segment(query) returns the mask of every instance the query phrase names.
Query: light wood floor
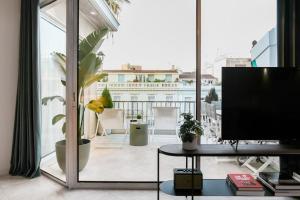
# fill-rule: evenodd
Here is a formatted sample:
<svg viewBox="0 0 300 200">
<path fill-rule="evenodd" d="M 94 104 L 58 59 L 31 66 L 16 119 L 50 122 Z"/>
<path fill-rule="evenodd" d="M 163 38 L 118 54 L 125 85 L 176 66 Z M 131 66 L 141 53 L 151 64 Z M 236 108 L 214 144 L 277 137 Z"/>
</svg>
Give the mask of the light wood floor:
<svg viewBox="0 0 300 200">
<path fill-rule="evenodd" d="M 80 180 L 83 181 L 157 181 L 157 148 L 162 145 L 178 143 L 175 137 L 171 135 L 160 136 L 155 139 L 147 146 L 130 146 L 128 139 L 123 136 L 125 135 L 113 134 L 105 137 L 99 137 L 99 136 L 92 140 L 92 144 L 91 153 L 88 164 L 84 170 L 80 172 Z M 229 158 L 224 162 L 215 157 L 203 157 L 201 160 L 201 171 L 203 172 L 204 178 L 215 179 L 226 178 L 227 173 L 252 173 L 247 168 L 238 166 L 235 158 L 229 160 Z M 185 158 L 180 158 L 170 157 L 162 155 L 161 158 L 161 180 L 168 180 L 173 179 L 173 168 L 185 168 Z M 61 169 L 58 166 L 55 155 L 54 153 L 51 158 L 43 161 L 42 169 L 55 176 L 65 181 L 65 176 Z"/>
<path fill-rule="evenodd" d="M 0 200 L 156 200 L 156 191 L 139 191 L 101 190 L 69 190 L 53 181 L 47 178 L 42 176 L 38 178 L 32 179 L 27 179 L 16 177 L 4 176 L 6 177 L 0 177 Z M 240 199 L 245 200 L 262 200 L 269 199 L 274 200 L 293 200 L 293 198 L 286 198 L 270 197 L 268 198 L 264 197 L 262 198 L 244 197 L 198 197 L 194 200 L 236 200 Z M 173 197 L 161 194 L 161 200 L 169 200 L 173 199 L 177 200 L 184 200 L 184 197 Z"/>
</svg>

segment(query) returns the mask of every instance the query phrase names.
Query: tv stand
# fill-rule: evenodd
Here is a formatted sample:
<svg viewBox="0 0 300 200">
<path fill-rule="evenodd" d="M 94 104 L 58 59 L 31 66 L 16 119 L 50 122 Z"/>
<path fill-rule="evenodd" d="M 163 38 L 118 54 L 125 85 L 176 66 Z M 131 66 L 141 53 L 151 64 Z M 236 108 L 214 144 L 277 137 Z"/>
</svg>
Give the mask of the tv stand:
<svg viewBox="0 0 300 200">
<path fill-rule="evenodd" d="M 237 152 L 239 141 L 240 140 L 230 140 L 229 143 L 231 145 L 235 152 Z"/>
<path fill-rule="evenodd" d="M 181 144 L 174 144 L 172 145 L 168 145 L 162 146 L 158 148 L 157 155 L 157 199 L 160 200 L 160 191 L 170 195 L 179 196 L 191 196 L 191 199 L 193 200 L 195 196 L 235 196 L 235 195 L 227 184 L 225 179 L 217 179 L 213 180 L 207 179 L 203 179 L 203 188 L 201 193 L 198 191 L 193 189 L 195 185 L 192 185 L 192 190 L 184 191 L 179 193 L 174 190 L 173 180 L 165 181 L 160 181 L 160 156 L 161 154 L 169 156 L 180 157 L 186 157 L 186 168 L 192 168 L 192 172 L 194 171 L 193 169 L 197 168 L 195 158 L 203 156 L 203 157 L 222 156 L 300 156 L 300 145 L 289 145 L 273 144 L 269 145 L 251 144 L 247 145 L 241 144 L 239 146 L 239 150 L 233 149 L 231 145 L 222 144 L 224 145 L 216 144 L 202 144 L 198 145 L 197 149 L 192 151 L 187 151 L 183 150 Z M 265 188 L 266 190 L 265 196 L 274 196 L 271 192 Z M 192 160 L 190 167 L 188 165 L 188 159 Z M 194 182 L 192 177 L 192 184 Z"/>
</svg>

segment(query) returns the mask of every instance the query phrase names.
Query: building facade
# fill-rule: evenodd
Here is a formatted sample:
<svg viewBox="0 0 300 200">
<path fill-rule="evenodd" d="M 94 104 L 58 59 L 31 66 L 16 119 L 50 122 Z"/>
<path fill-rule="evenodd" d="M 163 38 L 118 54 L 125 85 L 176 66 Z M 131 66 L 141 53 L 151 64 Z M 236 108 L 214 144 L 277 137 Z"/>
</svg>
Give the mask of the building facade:
<svg viewBox="0 0 300 200">
<path fill-rule="evenodd" d="M 135 66 L 123 65 L 120 70 L 104 70 L 104 72 L 108 74 L 107 78 L 97 84 L 97 93 L 98 97 L 106 86 L 110 91 L 113 101 L 165 101 L 169 102 L 180 101 L 196 101 L 196 72 L 181 72 L 173 67 L 167 70 L 143 70 L 141 66 Z M 209 89 L 216 84 L 218 80 L 211 75 L 203 73 L 201 83 L 203 87 L 201 92 L 208 93 Z"/>
<path fill-rule="evenodd" d="M 215 77 L 220 81 L 222 80 L 221 73 L 222 75 L 222 68 L 225 67 L 251 67 L 251 58 L 232 58 L 223 56 L 219 56 L 221 57 L 215 59 L 214 64 L 212 65 L 210 74 L 211 74 Z"/>
</svg>

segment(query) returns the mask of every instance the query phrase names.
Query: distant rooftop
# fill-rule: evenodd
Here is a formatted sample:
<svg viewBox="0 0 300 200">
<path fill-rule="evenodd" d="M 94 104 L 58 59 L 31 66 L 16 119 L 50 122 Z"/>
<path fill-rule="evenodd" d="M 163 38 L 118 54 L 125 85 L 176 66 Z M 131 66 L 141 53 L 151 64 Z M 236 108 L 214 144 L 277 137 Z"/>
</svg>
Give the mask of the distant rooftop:
<svg viewBox="0 0 300 200">
<path fill-rule="evenodd" d="M 181 79 L 196 79 L 196 72 L 184 72 L 180 74 L 179 77 Z M 204 79 L 217 79 L 217 78 L 210 74 L 201 74 L 201 78 Z"/>
<path fill-rule="evenodd" d="M 121 69 L 115 70 L 103 70 L 103 72 L 110 73 L 154 73 L 152 74 L 159 73 L 178 73 L 178 70 L 173 65 L 171 69 L 155 70 L 144 70 L 143 71 L 142 66 L 138 65 L 125 64 L 121 66 Z M 158 69 L 162 67 L 157 67 Z"/>
<path fill-rule="evenodd" d="M 138 70 L 132 69 L 130 70 L 103 70 L 103 72 L 110 73 L 152 73 L 150 74 L 154 73 L 152 74 L 159 73 L 178 73 L 178 71 L 176 70 L 171 69 L 169 70 Z"/>
</svg>

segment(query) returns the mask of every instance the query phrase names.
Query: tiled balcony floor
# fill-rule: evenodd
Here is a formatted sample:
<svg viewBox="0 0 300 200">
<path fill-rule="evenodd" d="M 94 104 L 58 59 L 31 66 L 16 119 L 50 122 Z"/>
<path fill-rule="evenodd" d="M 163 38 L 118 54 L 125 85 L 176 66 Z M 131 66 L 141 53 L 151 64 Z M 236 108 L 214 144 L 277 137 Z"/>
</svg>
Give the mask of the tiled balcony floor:
<svg viewBox="0 0 300 200">
<path fill-rule="evenodd" d="M 160 145 L 179 143 L 173 135 L 162 135 L 156 136 L 150 144 L 146 146 L 142 146 L 138 147 L 129 145 L 128 136 L 126 137 L 122 134 L 113 134 L 106 136 L 98 136 L 92 140 L 92 146 L 89 161 L 85 169 L 80 172 L 80 180 L 83 181 L 157 181 L 157 149 Z M 212 179 L 225 178 L 228 173 L 237 173 L 241 172 L 246 173 L 252 173 L 246 168 L 238 165 L 234 158 L 230 161 L 221 161 L 215 157 L 205 157 L 201 159 L 201 168 L 204 178 Z M 185 167 L 185 158 L 175 158 L 162 155 L 161 158 L 161 180 L 167 180 L 172 179 L 173 168 Z M 59 168 L 56 161 L 55 154 L 45 162 L 43 162 L 42 169 L 58 177 L 63 180 L 65 179 L 64 173 Z"/>
</svg>

